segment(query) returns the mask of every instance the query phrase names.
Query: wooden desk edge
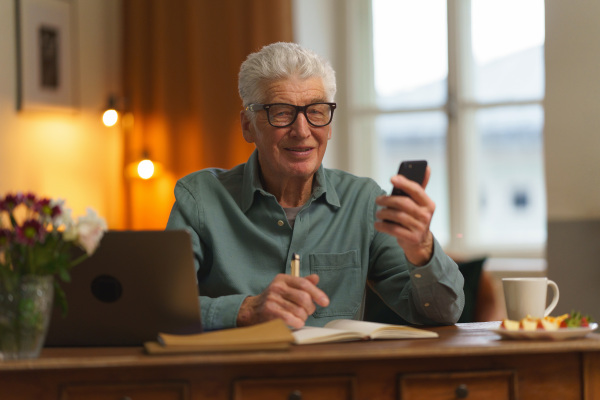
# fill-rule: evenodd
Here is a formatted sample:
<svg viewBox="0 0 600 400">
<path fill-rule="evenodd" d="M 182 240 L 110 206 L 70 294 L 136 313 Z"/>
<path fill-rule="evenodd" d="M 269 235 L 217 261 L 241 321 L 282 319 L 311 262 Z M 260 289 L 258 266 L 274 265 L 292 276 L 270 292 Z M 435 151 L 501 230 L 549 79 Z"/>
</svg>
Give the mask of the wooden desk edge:
<svg viewBox="0 0 600 400">
<path fill-rule="evenodd" d="M 173 355 L 146 355 L 142 347 L 44 348 L 40 358 L 32 360 L 0 361 L 0 373 L 4 371 L 85 368 L 147 367 L 173 365 L 249 364 L 272 363 L 297 363 L 321 361 L 370 360 L 474 356 L 578 352 L 600 352 L 600 334 L 593 333 L 584 338 L 558 341 L 503 340 L 490 330 L 499 324 L 491 323 L 459 324 L 455 326 L 425 328 L 438 332 L 441 336 L 435 339 L 387 340 L 294 346 L 288 351 L 274 351 Z"/>
</svg>

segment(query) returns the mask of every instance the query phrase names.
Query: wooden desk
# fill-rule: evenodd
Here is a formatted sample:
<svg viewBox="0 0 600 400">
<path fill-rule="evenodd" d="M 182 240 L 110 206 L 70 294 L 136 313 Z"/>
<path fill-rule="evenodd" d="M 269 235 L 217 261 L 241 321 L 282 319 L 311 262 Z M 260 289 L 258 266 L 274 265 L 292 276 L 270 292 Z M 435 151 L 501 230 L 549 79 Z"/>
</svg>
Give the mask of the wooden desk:
<svg viewBox="0 0 600 400">
<path fill-rule="evenodd" d="M 297 346 L 288 351 L 201 355 L 151 356 L 144 354 L 142 348 L 82 348 L 44 349 L 38 360 L 0 362 L 0 399 L 70 400 L 203 399 L 327 399 L 373 399 L 449 399 L 460 398 L 492 400 L 497 399 L 577 399 L 600 400 L 600 335 L 594 333 L 585 338 L 559 342 L 537 341 L 505 341 L 487 330 L 498 323 L 484 323 L 434 328 L 440 335 L 439 339 L 379 341 Z"/>
</svg>

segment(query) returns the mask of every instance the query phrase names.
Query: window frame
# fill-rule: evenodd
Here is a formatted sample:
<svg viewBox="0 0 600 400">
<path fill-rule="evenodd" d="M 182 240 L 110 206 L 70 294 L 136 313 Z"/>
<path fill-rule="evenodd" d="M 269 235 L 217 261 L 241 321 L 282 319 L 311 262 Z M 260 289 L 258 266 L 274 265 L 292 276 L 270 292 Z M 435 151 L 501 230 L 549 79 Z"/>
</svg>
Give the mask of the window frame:
<svg viewBox="0 0 600 400">
<path fill-rule="evenodd" d="M 348 85 L 347 102 L 348 149 L 349 155 L 348 171 L 363 176 L 375 176 L 374 165 L 377 136 L 364 133 L 374 131 L 374 120 L 378 115 L 438 111 L 446 113 L 448 124 L 447 139 L 449 222 L 449 241 L 444 247 L 449 253 L 469 257 L 485 254 L 490 257 L 543 258 L 546 243 L 499 245 L 494 246 L 468 242 L 464 237 L 471 237 L 478 229 L 478 191 L 473 189 L 473 182 L 477 182 L 476 152 L 479 146 L 479 138 L 475 124 L 475 116 L 478 110 L 497 107 L 537 105 L 544 109 L 544 98 L 538 99 L 481 103 L 474 100 L 472 73 L 474 69 L 471 44 L 471 0 L 447 0 L 448 26 L 448 98 L 446 104 L 439 107 L 399 108 L 381 109 L 375 105 L 373 54 L 373 38 L 371 0 L 347 2 L 346 56 L 349 66 L 343 75 L 349 78 L 339 85 Z"/>
</svg>

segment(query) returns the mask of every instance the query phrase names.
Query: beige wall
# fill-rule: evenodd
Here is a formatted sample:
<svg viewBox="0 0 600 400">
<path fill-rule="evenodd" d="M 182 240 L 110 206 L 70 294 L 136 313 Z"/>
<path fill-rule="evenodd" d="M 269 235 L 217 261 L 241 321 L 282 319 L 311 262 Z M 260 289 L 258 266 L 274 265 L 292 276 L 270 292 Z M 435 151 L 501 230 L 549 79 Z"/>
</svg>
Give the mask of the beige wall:
<svg viewBox="0 0 600 400">
<path fill-rule="evenodd" d="M 600 1 L 578 1 L 546 0 L 546 61 L 545 152 L 548 207 L 548 241 L 547 250 L 548 276 L 559 284 L 561 294 L 556 313 L 568 312 L 574 309 L 589 313 L 598 320 L 600 299 L 600 205 L 600 44 Z"/>
<path fill-rule="evenodd" d="M 545 149 L 548 201 L 548 220 L 600 219 L 600 23 L 600 1 L 580 1 L 546 0 L 546 92 Z"/>
<path fill-rule="evenodd" d="M 122 218 L 122 138 L 119 128 L 106 128 L 100 123 L 101 109 L 105 104 L 109 92 L 119 89 L 119 56 L 120 0 L 71 0 L 72 8 L 75 15 L 75 87 L 79 105 L 71 112 L 16 112 L 16 69 L 15 0 L 0 0 L 0 196 L 14 191 L 32 191 L 39 195 L 66 199 L 75 216 L 85 213 L 85 207 L 91 207 L 107 219 L 110 227 L 120 229 Z"/>
</svg>

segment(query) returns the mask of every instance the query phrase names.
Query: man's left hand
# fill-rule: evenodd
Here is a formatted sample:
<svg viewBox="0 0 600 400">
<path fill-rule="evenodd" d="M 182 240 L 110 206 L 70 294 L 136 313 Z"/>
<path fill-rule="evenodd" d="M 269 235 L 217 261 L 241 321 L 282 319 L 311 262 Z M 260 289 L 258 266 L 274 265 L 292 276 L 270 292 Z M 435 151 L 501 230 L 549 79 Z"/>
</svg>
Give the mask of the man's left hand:
<svg viewBox="0 0 600 400">
<path fill-rule="evenodd" d="M 376 204 L 383 207 L 377 211 L 376 216 L 379 220 L 375 222 L 375 229 L 395 237 L 398 243 L 404 250 L 407 260 L 413 264 L 419 266 L 427 264 L 433 255 L 433 236 L 430 230 L 430 225 L 435 209 L 435 204 L 425 191 L 431 172 L 428 166 L 422 186 L 401 175 L 394 176 L 391 180 L 394 186 L 405 191 L 409 196 L 395 196 L 387 195 L 379 196 L 376 200 Z"/>
</svg>

